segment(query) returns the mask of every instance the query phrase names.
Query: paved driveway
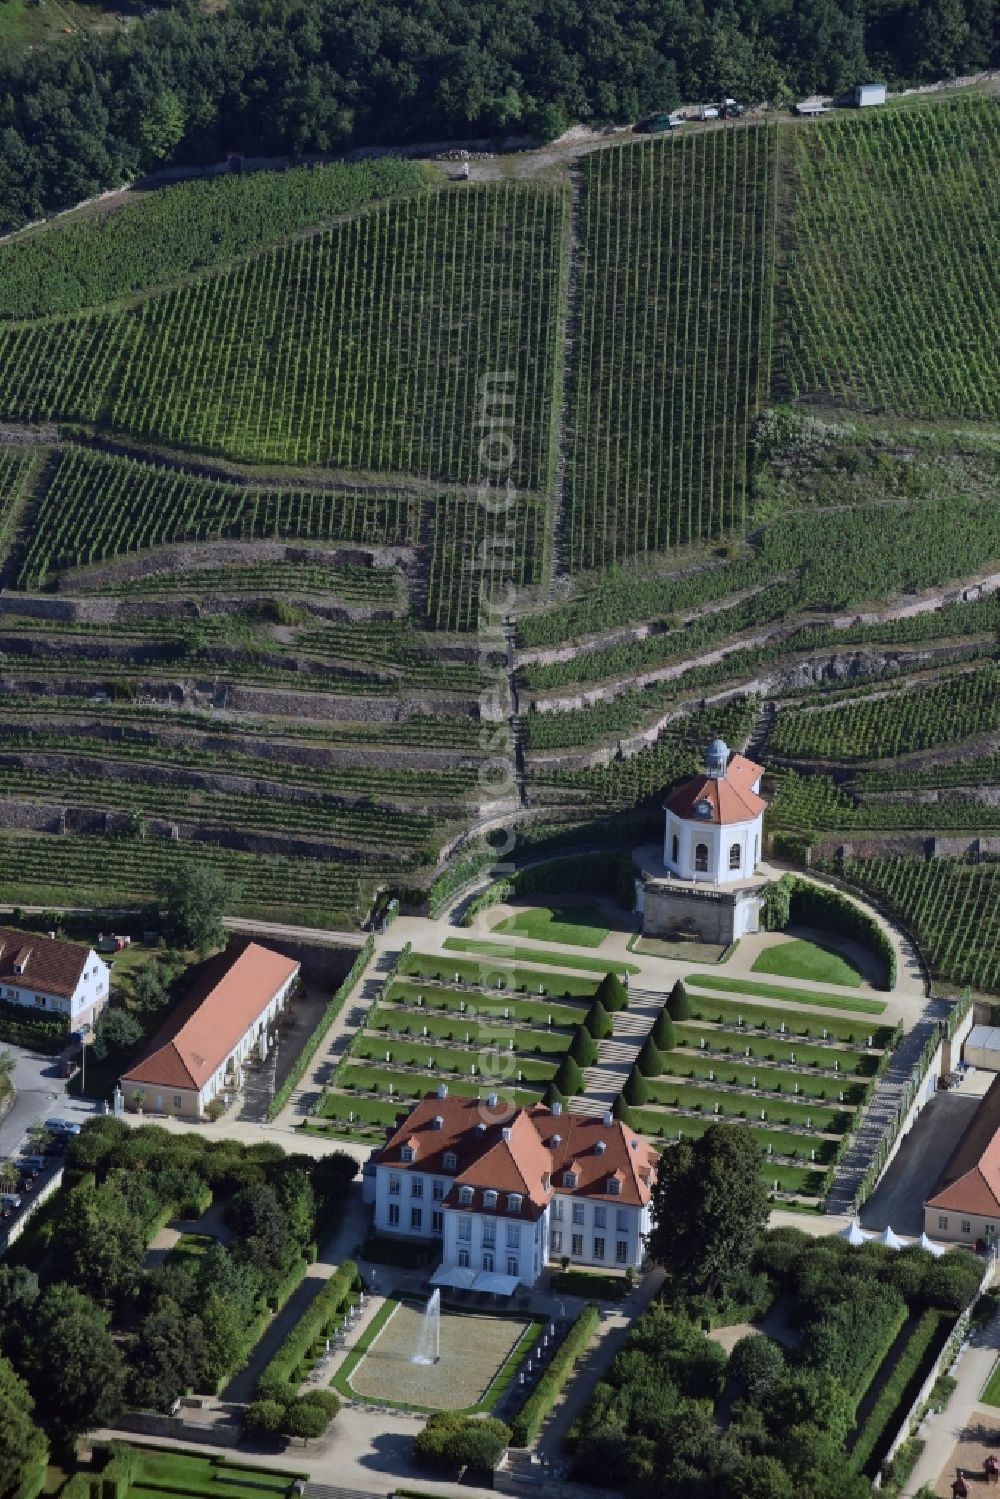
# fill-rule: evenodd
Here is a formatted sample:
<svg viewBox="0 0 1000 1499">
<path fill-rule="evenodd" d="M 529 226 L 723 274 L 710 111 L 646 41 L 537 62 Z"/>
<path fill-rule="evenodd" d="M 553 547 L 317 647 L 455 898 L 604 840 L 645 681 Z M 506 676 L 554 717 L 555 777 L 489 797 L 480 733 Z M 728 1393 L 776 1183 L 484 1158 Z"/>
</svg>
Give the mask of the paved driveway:
<svg viewBox="0 0 1000 1499">
<path fill-rule="evenodd" d="M 13 1105 L 0 1123 L 0 1159 L 17 1153 L 30 1126 L 50 1116 L 68 1118 L 82 1123 L 94 1110 L 93 1100 L 72 1098 L 66 1094 L 64 1080 L 57 1075 L 57 1059 L 39 1054 L 27 1048 L 0 1043 L 0 1050 L 10 1051 L 17 1058 L 13 1078 L 15 1093 Z"/>
<path fill-rule="evenodd" d="M 886 1175 L 862 1211 L 861 1222 L 866 1229 L 882 1230 L 890 1223 L 895 1232 L 918 1237 L 923 1228 L 923 1203 L 931 1194 L 943 1170 L 982 1099 L 957 1091 L 937 1093 L 925 1107 L 902 1144 Z"/>
</svg>

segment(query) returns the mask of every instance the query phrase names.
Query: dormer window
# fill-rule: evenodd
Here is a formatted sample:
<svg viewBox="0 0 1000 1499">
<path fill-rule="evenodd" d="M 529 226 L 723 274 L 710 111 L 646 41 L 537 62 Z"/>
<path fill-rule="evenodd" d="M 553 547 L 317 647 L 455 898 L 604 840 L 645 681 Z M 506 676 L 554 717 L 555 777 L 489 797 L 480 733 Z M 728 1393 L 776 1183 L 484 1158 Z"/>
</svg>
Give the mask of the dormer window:
<svg viewBox="0 0 1000 1499">
<path fill-rule="evenodd" d="M 567 1169 L 563 1174 L 563 1182 L 566 1187 L 572 1189 L 576 1187 L 578 1183 L 578 1178 L 576 1172 Z"/>
<path fill-rule="evenodd" d="M 412 1144 L 406 1144 L 401 1147 L 400 1155 L 403 1162 L 412 1163 L 415 1158 L 415 1152 Z"/>
<path fill-rule="evenodd" d="M 457 1167 L 457 1157 L 454 1151 L 445 1151 L 443 1157 L 444 1170 L 455 1170 Z"/>
<path fill-rule="evenodd" d="M 488 1209 L 495 1209 L 497 1205 L 497 1199 L 498 1195 L 496 1191 L 489 1189 L 484 1192 L 484 1207 Z"/>
<path fill-rule="evenodd" d="M 509 1213 L 516 1214 L 521 1212 L 522 1196 L 519 1194 L 509 1194 L 507 1198 L 507 1207 Z"/>
<path fill-rule="evenodd" d="M 462 1206 L 467 1206 L 472 1203 L 474 1194 L 472 1186 L 462 1186 L 459 1190 L 459 1201 Z"/>
<path fill-rule="evenodd" d="M 700 799 L 695 803 L 694 810 L 697 816 L 707 818 L 712 816 L 712 804 L 706 799 Z"/>
<path fill-rule="evenodd" d="M 607 1185 L 607 1190 L 609 1195 L 620 1195 L 621 1191 L 621 1181 L 616 1177 L 613 1176 L 608 1178 Z"/>
</svg>

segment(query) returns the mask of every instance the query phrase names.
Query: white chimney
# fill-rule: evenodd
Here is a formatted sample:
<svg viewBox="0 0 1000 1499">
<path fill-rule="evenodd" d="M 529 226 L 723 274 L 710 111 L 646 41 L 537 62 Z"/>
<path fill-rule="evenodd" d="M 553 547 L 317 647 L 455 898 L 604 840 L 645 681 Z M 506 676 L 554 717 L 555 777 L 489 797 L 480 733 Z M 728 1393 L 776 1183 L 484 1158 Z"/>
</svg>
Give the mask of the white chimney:
<svg viewBox="0 0 1000 1499">
<path fill-rule="evenodd" d="M 602 1140 L 597 1140 L 595 1147 L 596 1152 L 602 1154 L 606 1152 L 606 1143 Z"/>
<path fill-rule="evenodd" d="M 438 1098 L 443 1099 L 447 1098 L 448 1094 L 448 1085 L 442 1082 L 438 1084 L 437 1093 Z"/>
<path fill-rule="evenodd" d="M 553 1117 L 557 1117 L 561 1115 L 562 1109 L 562 1104 L 558 1101 L 554 1101 L 551 1105 L 551 1113 Z"/>
<path fill-rule="evenodd" d="M 496 1093 L 491 1092 L 487 1097 L 487 1107 L 494 1110 L 497 1106 L 498 1098 Z"/>
<path fill-rule="evenodd" d="M 504 1127 L 502 1130 L 502 1138 L 505 1143 L 510 1141 L 512 1132 L 510 1127 Z"/>
<path fill-rule="evenodd" d="M 603 1123 L 605 1127 L 611 1127 L 613 1120 L 613 1116 L 611 1111 L 606 1111 L 603 1116 Z"/>
<path fill-rule="evenodd" d="M 435 1115 L 432 1121 L 432 1128 L 435 1130 L 440 1130 L 443 1128 L 444 1120 L 443 1116 L 439 1115 Z"/>
</svg>

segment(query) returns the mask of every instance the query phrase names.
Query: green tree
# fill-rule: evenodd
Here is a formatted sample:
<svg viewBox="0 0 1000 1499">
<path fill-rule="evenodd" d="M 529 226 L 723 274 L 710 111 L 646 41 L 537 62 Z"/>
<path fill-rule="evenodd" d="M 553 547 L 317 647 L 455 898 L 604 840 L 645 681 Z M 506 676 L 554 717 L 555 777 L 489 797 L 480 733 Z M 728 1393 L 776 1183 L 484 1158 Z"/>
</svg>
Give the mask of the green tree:
<svg viewBox="0 0 1000 1499">
<path fill-rule="evenodd" d="M 664 1063 L 656 1044 L 648 1035 L 639 1053 L 636 1062 L 637 1070 L 644 1076 L 658 1076 L 665 1071 Z"/>
<path fill-rule="evenodd" d="M 146 1252 L 144 1233 L 131 1205 L 111 1182 L 96 1187 L 87 1183 L 79 1185 L 68 1194 L 61 1216 L 55 1252 L 60 1274 L 103 1306 L 112 1309 L 121 1305 L 137 1286 Z"/>
<path fill-rule="evenodd" d="M 23 1367 L 41 1419 L 61 1446 L 91 1427 L 111 1424 L 121 1408 L 124 1388 L 124 1369 L 121 1352 L 111 1335 L 108 1315 L 88 1297 L 71 1285 L 59 1283 L 50 1286 L 40 1297 L 33 1316 Z"/>
<path fill-rule="evenodd" d="M 96 1023 L 94 1040 L 91 1044 L 91 1053 L 95 1060 L 103 1061 L 110 1052 L 125 1052 L 138 1045 L 144 1034 L 142 1024 L 132 1013 L 120 1008 L 104 1010 Z"/>
<path fill-rule="evenodd" d="M 671 1051 L 677 1046 L 677 1038 L 675 1026 L 665 1005 L 660 1011 L 654 1024 L 651 1035 L 655 1045 L 662 1051 Z"/>
<path fill-rule="evenodd" d="M 648 1086 L 643 1075 L 637 1066 L 633 1066 L 623 1087 L 622 1094 L 627 1104 L 633 1107 L 638 1107 L 648 1103 L 650 1095 Z"/>
<path fill-rule="evenodd" d="M 49 1455 L 46 1437 L 33 1420 L 34 1405 L 28 1386 L 6 1357 L 0 1356 L 0 1496 L 13 1495 L 23 1482 L 47 1464 Z"/>
<path fill-rule="evenodd" d="M 291 1401 L 285 1406 L 278 1432 L 287 1438 L 300 1438 L 304 1441 L 317 1438 L 323 1434 L 329 1422 L 329 1418 L 320 1406 L 310 1403 L 304 1399 Z"/>
<path fill-rule="evenodd" d="M 168 1410 L 178 1396 L 199 1385 L 207 1364 L 205 1340 L 200 1317 L 187 1315 L 176 1302 L 162 1297 L 151 1313 L 145 1317 L 132 1344 L 129 1360 L 130 1368 L 129 1393 L 131 1401 L 143 1408 L 158 1411 Z"/>
<path fill-rule="evenodd" d="M 571 1055 L 565 1055 L 552 1081 L 561 1094 L 569 1096 L 584 1092 L 585 1082 L 582 1071 Z"/>
<path fill-rule="evenodd" d="M 186 121 L 184 105 L 178 93 L 172 89 L 163 89 L 146 107 L 139 126 L 139 136 L 146 161 L 151 164 L 168 157 L 184 135 Z"/>
<path fill-rule="evenodd" d="M 251 1402 L 245 1409 L 243 1419 L 244 1425 L 249 1429 L 267 1434 L 279 1434 L 285 1417 L 285 1405 L 277 1400 L 269 1399 L 261 1399 Z"/>
<path fill-rule="evenodd" d="M 584 1023 L 592 1037 L 598 1041 L 610 1037 L 613 1032 L 613 1022 L 600 1000 L 595 997 Z"/>
<path fill-rule="evenodd" d="M 667 1003 L 668 1016 L 679 1023 L 690 1019 L 692 1014 L 692 1006 L 685 985 L 681 980 L 677 980 L 671 990 Z"/>
<path fill-rule="evenodd" d="M 761 925 L 765 931 L 782 931 L 788 924 L 791 912 L 792 885 L 787 876 L 768 885 L 765 891 L 761 912 Z"/>
<path fill-rule="evenodd" d="M 652 1202 L 653 1227 L 647 1244 L 651 1257 L 665 1267 L 669 1281 L 677 1292 L 722 1298 L 732 1280 L 747 1269 L 766 1226 L 768 1215 L 767 1191 L 762 1176 L 763 1156 L 749 1129 L 735 1124 L 712 1124 L 699 1140 L 683 1140 L 661 1156 Z"/>
<path fill-rule="evenodd" d="M 224 944 L 225 936 L 222 919 L 228 906 L 239 898 L 227 876 L 207 864 L 188 863 L 177 868 L 162 885 L 162 898 L 170 936 L 181 945 L 204 952 Z"/>
<path fill-rule="evenodd" d="M 595 1001 L 600 1003 L 608 1013 L 614 1013 L 627 1007 L 628 1001 L 628 993 L 618 974 L 608 972 L 598 985 L 595 994 Z"/>
<path fill-rule="evenodd" d="M 136 1003 L 144 1010 L 150 1011 L 158 1009 L 167 1001 L 169 995 L 159 964 L 145 966 L 137 975 L 133 991 Z"/>
<path fill-rule="evenodd" d="M 728 1370 L 730 1377 L 739 1380 L 744 1388 L 746 1399 L 755 1405 L 767 1399 L 773 1389 L 782 1378 L 787 1367 L 784 1353 L 781 1347 L 771 1339 L 753 1332 L 739 1340 L 732 1349 Z"/>
<path fill-rule="evenodd" d="M 582 1025 L 575 1028 L 569 1050 L 569 1054 L 578 1064 L 582 1068 L 592 1067 L 597 1060 L 598 1054 L 597 1044 L 587 1029 Z"/>
</svg>

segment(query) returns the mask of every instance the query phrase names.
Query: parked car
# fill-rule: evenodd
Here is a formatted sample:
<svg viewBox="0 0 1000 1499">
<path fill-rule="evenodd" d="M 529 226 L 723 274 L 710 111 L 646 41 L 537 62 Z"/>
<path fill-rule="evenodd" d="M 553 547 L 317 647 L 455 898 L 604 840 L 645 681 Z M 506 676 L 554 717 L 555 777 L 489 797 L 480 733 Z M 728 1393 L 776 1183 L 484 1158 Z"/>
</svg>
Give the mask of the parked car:
<svg viewBox="0 0 1000 1499">
<path fill-rule="evenodd" d="M 0 1194 L 0 1211 L 6 1216 L 13 1212 L 17 1211 L 22 1205 L 22 1198 L 18 1193 L 4 1192 Z"/>
<path fill-rule="evenodd" d="M 720 116 L 720 110 L 718 106 L 708 105 L 701 108 L 699 114 L 699 118 L 703 121 L 718 119 Z"/>
<path fill-rule="evenodd" d="M 59 1118 L 50 1118 L 45 1121 L 45 1128 L 55 1133 L 69 1135 L 79 1135 L 81 1126 L 77 1123 Z"/>
<path fill-rule="evenodd" d="M 32 1154 L 17 1158 L 15 1164 L 20 1172 L 28 1178 L 35 1176 L 45 1169 L 46 1163 L 44 1156 Z"/>
<path fill-rule="evenodd" d="M 63 1059 L 58 1068 L 58 1075 L 65 1079 L 71 1079 L 79 1072 L 80 1066 L 79 1061 L 74 1057 L 70 1056 Z"/>
</svg>

